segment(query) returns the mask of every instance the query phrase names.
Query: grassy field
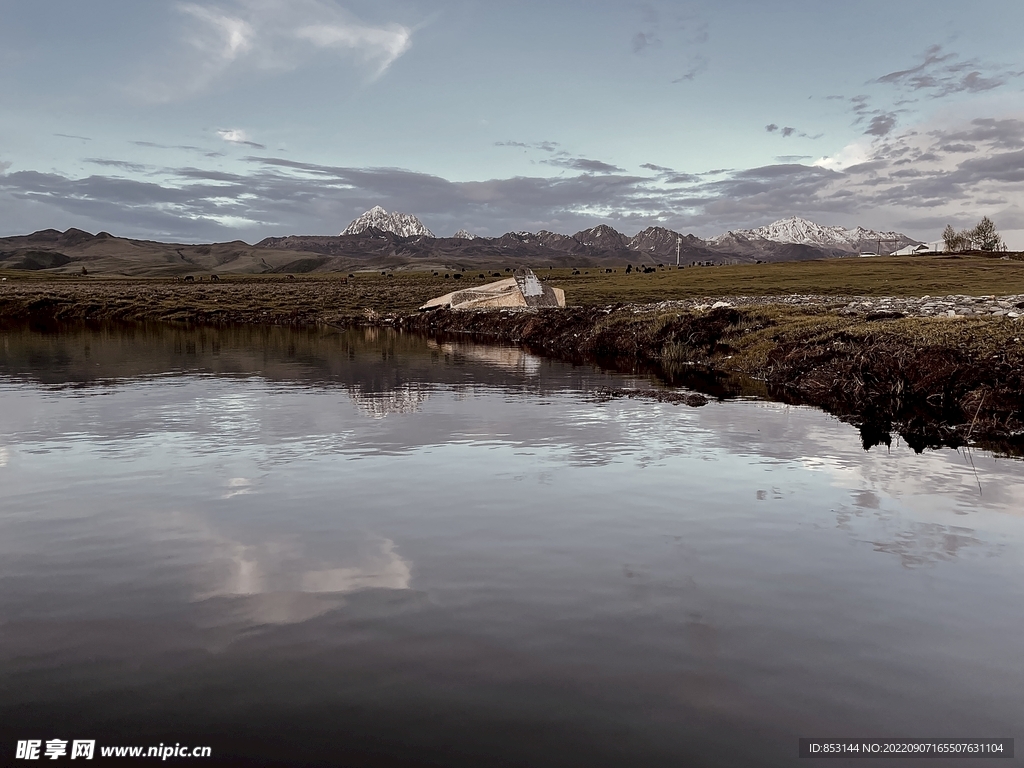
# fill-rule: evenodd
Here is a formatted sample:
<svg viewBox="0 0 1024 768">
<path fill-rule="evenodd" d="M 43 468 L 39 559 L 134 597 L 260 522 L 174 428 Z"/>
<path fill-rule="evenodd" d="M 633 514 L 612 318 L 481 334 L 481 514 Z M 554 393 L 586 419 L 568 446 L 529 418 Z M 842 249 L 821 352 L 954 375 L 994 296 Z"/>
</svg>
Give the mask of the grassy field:
<svg viewBox="0 0 1024 768">
<path fill-rule="evenodd" d="M 238 322 L 312 322 L 373 314 L 403 314 L 413 311 L 426 300 L 449 291 L 495 280 L 491 272 L 473 271 L 456 280 L 426 272 L 399 272 L 390 277 L 377 272 L 356 273 L 352 279 L 333 273 L 300 275 L 291 280 L 281 275 L 224 277 L 218 282 L 178 283 L 165 278 L 55 277 L 32 273 L 0 272 L 8 280 L 0 285 L 0 310 L 10 313 L 40 300 L 60 305 L 69 317 L 78 316 Z M 687 298 L 800 294 L 890 296 L 1024 294 L 1024 261 L 972 256 L 960 258 L 936 257 L 887 257 L 661 270 L 647 274 L 625 274 L 622 268 L 610 274 L 592 268 L 574 276 L 571 269 L 538 270 L 542 279 L 565 289 L 569 305 L 581 306 L 655 302 Z"/>
<path fill-rule="evenodd" d="M 1024 293 L 1024 261 L 972 256 L 965 257 L 928 256 L 924 257 L 885 257 L 839 259 L 803 262 L 676 269 L 668 268 L 653 273 L 625 275 L 622 270 L 609 274 L 596 270 L 575 277 L 565 270 L 541 270 L 540 274 L 565 289 L 569 303 L 580 305 L 613 303 L 617 301 L 652 302 L 674 299 L 723 296 L 755 296 L 799 294 L 890 296 L 932 296 L 954 294 L 999 295 Z"/>
</svg>

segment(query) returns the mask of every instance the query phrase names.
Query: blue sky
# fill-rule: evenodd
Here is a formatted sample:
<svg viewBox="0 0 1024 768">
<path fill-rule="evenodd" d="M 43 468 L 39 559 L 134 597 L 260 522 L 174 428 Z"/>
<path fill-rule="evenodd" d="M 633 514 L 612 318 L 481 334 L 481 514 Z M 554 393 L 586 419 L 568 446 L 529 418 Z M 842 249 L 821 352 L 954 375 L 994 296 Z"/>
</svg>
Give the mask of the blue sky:
<svg viewBox="0 0 1024 768">
<path fill-rule="evenodd" d="M 920 239 L 937 239 L 945 222 L 964 227 L 989 214 L 1014 246 L 1024 249 L 1024 4 L 1017 0 L 844 2 L 809 0 L 688 2 L 346 2 L 330 0 L 219 0 L 201 3 L 125 0 L 0 0 L 0 235 L 71 226 L 129 236 L 186 241 L 257 240 L 269 235 L 335 233 L 372 204 L 417 215 L 440 236 L 464 227 L 481 235 L 543 228 L 569 233 L 604 222 L 628 234 L 653 224 L 706 236 L 799 214 L 824 224 L 898 229 Z"/>
</svg>

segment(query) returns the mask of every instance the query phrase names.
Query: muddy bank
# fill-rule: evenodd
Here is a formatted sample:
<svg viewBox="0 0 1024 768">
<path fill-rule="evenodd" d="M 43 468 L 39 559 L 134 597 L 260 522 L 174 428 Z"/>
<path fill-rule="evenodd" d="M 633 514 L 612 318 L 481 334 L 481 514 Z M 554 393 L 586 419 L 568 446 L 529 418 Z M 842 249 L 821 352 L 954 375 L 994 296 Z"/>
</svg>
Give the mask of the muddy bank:
<svg viewBox="0 0 1024 768">
<path fill-rule="evenodd" d="M 572 360 L 591 360 L 621 368 L 649 367 L 671 383 L 682 383 L 712 394 L 726 393 L 741 385 L 779 401 L 817 406 L 858 427 L 866 447 L 890 442 L 897 434 L 917 451 L 928 447 L 974 445 L 1005 453 L 1024 455 L 1024 326 L 1008 318 L 882 318 L 875 320 L 848 316 L 829 308 L 746 307 L 687 312 L 650 311 L 630 307 L 572 308 L 562 311 L 471 313 L 444 312 L 399 318 L 395 324 L 433 335 L 456 334 L 482 341 L 522 344 L 542 353 Z M 749 377 L 745 385 L 730 384 L 729 376 Z"/>
</svg>

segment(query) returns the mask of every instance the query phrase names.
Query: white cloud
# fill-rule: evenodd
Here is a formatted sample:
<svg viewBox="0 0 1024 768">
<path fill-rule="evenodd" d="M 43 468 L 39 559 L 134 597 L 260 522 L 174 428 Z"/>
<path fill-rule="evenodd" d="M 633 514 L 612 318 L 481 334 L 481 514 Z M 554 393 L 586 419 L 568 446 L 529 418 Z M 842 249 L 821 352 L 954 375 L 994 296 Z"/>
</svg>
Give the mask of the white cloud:
<svg viewBox="0 0 1024 768">
<path fill-rule="evenodd" d="M 348 49 L 358 53 L 364 60 L 375 65 L 377 75 L 381 74 L 411 46 L 411 31 L 399 25 L 390 25 L 380 28 L 372 27 L 356 24 L 326 26 L 306 26 L 295 31 L 296 36 L 322 48 Z"/>
<path fill-rule="evenodd" d="M 822 157 L 813 163 L 812 166 L 833 170 L 840 171 L 846 168 L 866 162 L 870 158 L 871 150 L 869 143 L 856 142 L 848 145 L 834 155 Z"/>
<path fill-rule="evenodd" d="M 343 9 L 323 0 L 227 0 L 208 4 L 184 3 L 177 6 L 184 24 L 179 37 L 164 54 L 164 59 L 137 81 L 132 89 L 139 97 L 149 101 L 166 102 L 187 98 L 203 91 L 234 74 L 254 71 L 288 71 L 300 67 L 317 51 L 331 51 L 350 58 L 372 79 L 379 77 L 411 46 L 412 29 L 396 23 L 375 25 L 364 22 Z"/>
<path fill-rule="evenodd" d="M 219 136 L 226 141 L 234 143 L 241 143 L 248 140 L 243 130 L 235 129 L 222 129 L 217 131 Z"/>
<path fill-rule="evenodd" d="M 0 161 L 0 175 L 4 174 L 9 167 L 11 166 L 11 162 L 7 161 Z"/>
<path fill-rule="evenodd" d="M 192 16 L 200 22 L 190 42 L 201 51 L 219 58 L 227 62 L 231 62 L 252 48 L 255 36 L 255 31 L 252 25 L 244 19 L 194 4 L 184 4 L 179 7 L 183 12 Z"/>
<path fill-rule="evenodd" d="M 244 130 L 240 129 L 219 129 L 217 132 L 218 136 L 225 141 L 230 143 L 242 145 L 259 149 L 265 149 L 265 145 L 252 141 Z"/>
</svg>

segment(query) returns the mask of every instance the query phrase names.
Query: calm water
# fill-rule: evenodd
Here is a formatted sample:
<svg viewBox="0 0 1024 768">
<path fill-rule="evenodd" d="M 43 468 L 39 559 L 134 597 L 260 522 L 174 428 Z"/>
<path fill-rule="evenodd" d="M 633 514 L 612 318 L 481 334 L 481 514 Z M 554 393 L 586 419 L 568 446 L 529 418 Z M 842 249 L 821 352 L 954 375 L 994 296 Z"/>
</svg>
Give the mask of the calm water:
<svg viewBox="0 0 1024 768">
<path fill-rule="evenodd" d="M 545 360 L 517 351 L 380 333 L 134 330 L 0 333 L 0 763 L 13 763 L 16 739 L 95 739 L 99 745 L 209 744 L 218 764 L 514 766 L 738 766 L 818 764 L 796 759 L 798 737 L 1024 737 L 1024 463 L 945 450 L 916 455 L 903 445 L 864 452 L 857 431 L 817 411 L 758 402 L 713 402 L 702 408 L 602 397 L 603 387 L 652 387 L 648 380 Z"/>
</svg>

